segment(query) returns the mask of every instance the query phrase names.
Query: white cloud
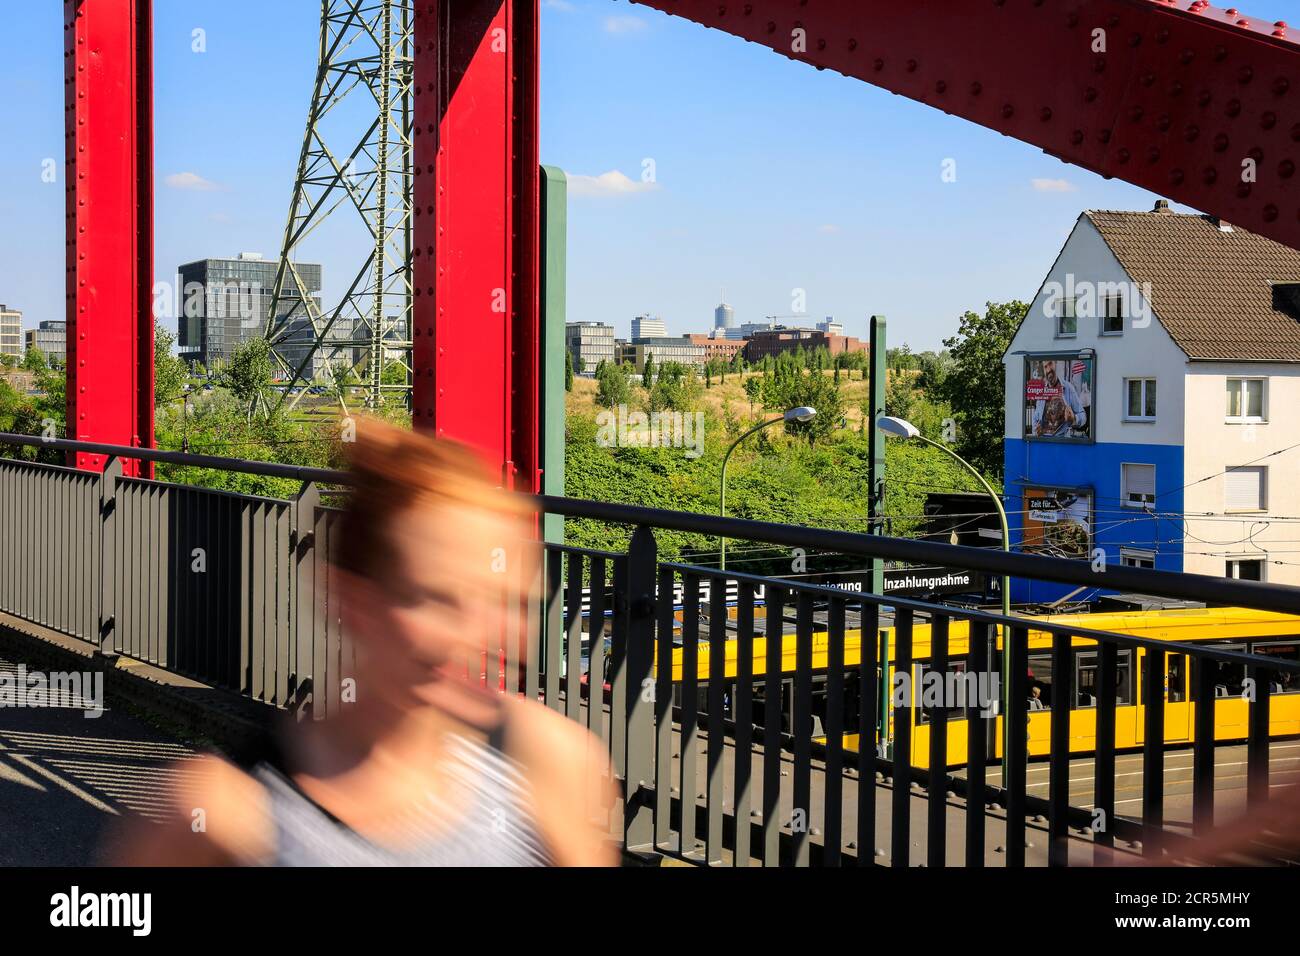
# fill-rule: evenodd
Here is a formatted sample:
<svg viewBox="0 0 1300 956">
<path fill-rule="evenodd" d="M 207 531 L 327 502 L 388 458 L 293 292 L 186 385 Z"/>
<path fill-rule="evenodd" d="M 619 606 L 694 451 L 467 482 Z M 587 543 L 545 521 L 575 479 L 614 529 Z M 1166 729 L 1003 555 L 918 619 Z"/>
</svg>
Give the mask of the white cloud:
<svg viewBox="0 0 1300 956">
<path fill-rule="evenodd" d="M 1064 179 L 1057 179 L 1035 178 L 1030 181 L 1034 190 L 1040 192 L 1071 192 L 1076 191 L 1078 187 Z"/>
<path fill-rule="evenodd" d="M 651 191 L 657 188 L 657 183 L 634 181 L 618 170 L 612 170 L 596 176 L 573 174 L 568 176 L 569 192 L 576 196 L 611 197 Z"/>
<path fill-rule="evenodd" d="M 164 182 L 168 187 L 181 190 L 198 191 L 215 191 L 221 188 L 219 185 L 195 173 L 187 172 L 174 173 L 165 177 Z"/>
<path fill-rule="evenodd" d="M 606 32 L 616 34 L 629 34 L 644 30 L 648 25 L 646 21 L 638 17 L 626 15 L 605 17 L 604 28 Z"/>
</svg>

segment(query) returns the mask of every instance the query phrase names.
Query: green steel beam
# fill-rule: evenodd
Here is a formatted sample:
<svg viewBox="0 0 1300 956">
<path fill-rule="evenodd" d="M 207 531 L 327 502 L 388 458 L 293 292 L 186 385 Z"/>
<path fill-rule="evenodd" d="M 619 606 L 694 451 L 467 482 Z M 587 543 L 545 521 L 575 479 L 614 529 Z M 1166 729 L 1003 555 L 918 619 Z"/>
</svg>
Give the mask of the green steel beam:
<svg viewBox="0 0 1300 956">
<path fill-rule="evenodd" d="M 539 444 L 542 469 L 542 494 L 558 496 L 565 495 L 565 391 L 564 387 L 567 247 L 567 177 L 560 168 L 542 165 L 540 175 L 541 241 L 540 245 L 541 363 L 540 429 Z M 543 540 L 553 543 L 564 543 L 564 518 L 559 515 L 547 514 L 544 519 Z"/>
</svg>

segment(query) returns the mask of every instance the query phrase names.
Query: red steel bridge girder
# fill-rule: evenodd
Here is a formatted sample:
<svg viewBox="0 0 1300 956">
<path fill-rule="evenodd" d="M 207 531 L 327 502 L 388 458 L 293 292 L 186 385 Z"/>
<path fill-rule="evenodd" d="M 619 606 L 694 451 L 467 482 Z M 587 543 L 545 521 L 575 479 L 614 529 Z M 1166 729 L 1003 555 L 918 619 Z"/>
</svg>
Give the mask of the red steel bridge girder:
<svg viewBox="0 0 1300 956">
<path fill-rule="evenodd" d="M 67 436 L 80 440 L 152 448 L 154 415 L 152 284 L 152 21 L 150 0 L 65 0 L 67 376 Z M 78 453 L 73 464 L 82 469 L 103 470 L 105 456 Z M 151 476 L 153 466 L 134 461 L 122 463 L 125 475 Z"/>
<path fill-rule="evenodd" d="M 1300 139 L 1300 29 L 1258 20 L 1196 0 L 834 0 L 632 0 L 766 46 L 793 59 L 854 77 L 1039 147 L 1064 161 L 1137 185 L 1295 247 L 1300 247 L 1300 185 L 1296 178 Z"/>
<path fill-rule="evenodd" d="M 415 10 L 413 236 L 413 426 L 474 446 L 500 474 L 504 486 L 530 492 L 539 490 L 539 359 L 538 0 L 417 0 Z"/>
</svg>

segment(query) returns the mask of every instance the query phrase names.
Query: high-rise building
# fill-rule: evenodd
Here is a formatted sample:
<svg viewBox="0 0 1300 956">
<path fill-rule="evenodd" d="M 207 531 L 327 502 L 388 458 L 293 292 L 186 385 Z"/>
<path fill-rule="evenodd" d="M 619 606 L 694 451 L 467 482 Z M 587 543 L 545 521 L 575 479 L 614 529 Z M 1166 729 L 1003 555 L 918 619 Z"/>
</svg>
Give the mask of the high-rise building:
<svg viewBox="0 0 1300 956">
<path fill-rule="evenodd" d="M 714 325 L 715 329 L 732 329 L 735 324 L 735 312 L 733 308 L 724 301 L 715 308 L 714 317 Z"/>
<path fill-rule="evenodd" d="M 842 323 L 836 322 L 832 316 L 828 316 L 824 321 L 816 323 L 816 329 L 825 333 L 829 336 L 842 336 L 844 327 Z"/>
<path fill-rule="evenodd" d="M 631 324 L 631 338 L 635 340 L 645 338 L 661 338 L 667 336 L 666 325 L 662 317 L 653 317 L 647 314 L 633 318 Z"/>
<path fill-rule="evenodd" d="M 178 324 L 178 341 L 181 357 L 192 363 L 201 363 L 210 369 L 216 369 L 226 362 L 238 347 L 252 338 L 265 334 L 279 262 L 263 259 L 258 253 L 241 253 L 233 258 L 211 258 L 184 264 L 177 269 L 181 287 L 181 303 Z M 278 350 L 292 362 L 292 347 L 299 343 L 305 357 L 313 337 L 312 328 L 300 299 L 282 297 L 280 315 L 288 315 L 294 308 L 302 318 L 292 323 Z M 295 262 L 295 268 L 309 291 L 315 293 L 321 289 L 321 265 Z M 354 334 L 350 324 L 345 328 L 332 328 L 329 338 L 350 342 Z M 313 296 L 314 308 L 320 309 L 320 297 Z"/>
<path fill-rule="evenodd" d="M 25 332 L 26 348 L 29 352 L 33 348 L 39 349 L 45 356 L 48 363 L 52 365 L 66 365 L 66 320 L 49 320 L 40 322 L 38 329 L 30 329 Z"/>
<path fill-rule="evenodd" d="M 613 326 L 597 322 L 566 323 L 565 335 L 567 348 L 571 354 L 575 373 L 591 375 L 601 361 L 616 361 L 615 339 Z"/>
<path fill-rule="evenodd" d="M 17 358 L 21 358 L 23 353 L 22 318 L 22 312 L 0 304 L 0 355 L 7 355 Z"/>
</svg>

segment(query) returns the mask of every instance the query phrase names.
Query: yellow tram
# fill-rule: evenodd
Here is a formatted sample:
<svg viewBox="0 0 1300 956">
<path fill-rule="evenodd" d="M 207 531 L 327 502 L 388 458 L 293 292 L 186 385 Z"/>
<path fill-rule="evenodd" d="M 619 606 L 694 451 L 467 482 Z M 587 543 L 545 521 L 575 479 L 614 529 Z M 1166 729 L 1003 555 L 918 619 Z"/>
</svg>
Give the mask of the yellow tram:
<svg viewBox="0 0 1300 956">
<path fill-rule="evenodd" d="M 1027 700 L 1030 757 L 1049 754 L 1052 689 L 1051 635 L 1033 626 L 1039 622 L 1187 644 L 1201 644 L 1293 662 L 1300 661 L 1300 616 L 1235 608 L 1182 608 L 1158 611 L 1056 615 L 1023 618 L 1028 628 L 1028 666 L 1030 686 L 1039 689 L 1033 702 Z M 880 690 L 875 695 L 887 738 L 896 738 L 895 719 L 906 712 L 911 718 L 911 763 L 918 767 L 928 766 L 930 738 L 927 711 L 920 696 L 930 656 L 930 625 L 918 623 L 913 627 L 913 671 L 910 682 L 894 680 L 895 629 L 883 627 L 876 638 L 887 662 L 887 674 L 875 673 L 876 688 L 888 688 L 890 706 L 880 707 Z M 1074 673 L 1070 723 L 1070 752 L 1087 753 L 1096 749 L 1096 714 L 1097 642 L 1075 636 Z M 1119 649 L 1115 744 L 1120 750 L 1142 747 L 1147 701 L 1143 698 L 1144 649 Z M 1163 699 L 1165 737 L 1168 744 L 1191 743 L 1194 732 L 1195 689 L 1187 654 L 1169 653 L 1167 657 Z M 1246 676 L 1241 665 L 1215 661 L 1215 738 L 1221 742 L 1246 739 L 1249 701 L 1243 692 Z M 1281 673 L 1271 687 L 1270 736 L 1300 735 L 1300 681 Z M 858 727 L 857 705 L 861 675 L 861 632 L 846 629 L 844 653 L 845 691 L 844 728 Z M 824 742 L 825 692 L 828 634 L 823 629 L 812 634 L 814 739 Z M 783 729 L 790 729 L 796 645 L 794 634 L 784 634 L 781 647 Z M 949 711 L 947 765 L 956 766 L 967 763 L 965 711 Z M 969 625 L 954 619 L 949 626 L 949 672 L 963 673 L 969 646 Z M 754 713 L 761 714 L 766 686 L 766 639 L 761 633 L 753 639 Z M 706 641 L 698 645 L 697 682 L 701 711 L 707 694 L 710 652 Z M 726 642 L 727 699 L 735 690 L 737 640 Z M 679 699 L 682 673 L 680 646 L 673 649 L 673 685 Z M 1001 755 L 1002 717 L 989 726 L 997 757 Z M 894 706 L 897 695 L 910 693 L 913 706 L 906 711 Z M 858 734 L 844 735 L 845 750 L 857 751 Z M 763 608 L 755 608 L 755 630 L 762 632 Z"/>
</svg>

